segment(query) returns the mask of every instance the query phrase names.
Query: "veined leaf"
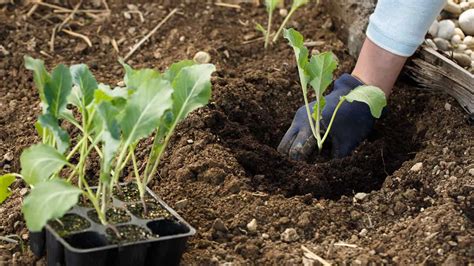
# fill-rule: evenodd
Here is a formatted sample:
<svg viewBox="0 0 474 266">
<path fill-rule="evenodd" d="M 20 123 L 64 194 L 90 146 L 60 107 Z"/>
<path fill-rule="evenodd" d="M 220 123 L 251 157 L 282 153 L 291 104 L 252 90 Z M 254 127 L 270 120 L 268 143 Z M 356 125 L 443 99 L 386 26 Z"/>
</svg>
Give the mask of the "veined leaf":
<svg viewBox="0 0 474 266">
<path fill-rule="evenodd" d="M 141 80 L 141 84 L 127 102 L 119 120 L 119 123 L 122 130 L 124 141 L 127 146 L 150 134 L 157 126 L 165 111 L 171 108 L 173 103 L 171 97 L 173 90 L 168 80 L 152 78 L 154 79 Z"/>
<path fill-rule="evenodd" d="M 34 82 L 39 92 L 40 98 L 43 103 L 45 102 L 44 91 L 45 84 L 50 80 L 50 76 L 46 69 L 42 60 L 36 59 L 31 58 L 33 57 L 28 56 L 24 56 L 25 66 L 27 69 L 33 71 Z M 46 107 L 43 108 L 46 109 Z"/>
<path fill-rule="evenodd" d="M 326 101 L 324 97 L 321 97 L 319 105 L 320 105 L 319 110 L 319 120 L 323 119 L 322 118 L 322 112 L 326 104 Z M 318 116 L 316 114 L 318 113 L 316 113 L 318 109 L 316 107 L 317 101 L 313 107 L 313 109 L 312 116 L 313 120 L 318 121 Z"/>
<path fill-rule="evenodd" d="M 82 100 L 84 106 L 88 106 L 94 99 L 94 92 L 98 87 L 97 81 L 92 74 L 89 69 L 85 64 L 80 64 L 76 65 L 70 66 L 70 70 L 72 78 L 73 84 L 79 87 L 80 97 Z"/>
<path fill-rule="evenodd" d="M 44 91 L 45 99 L 48 105 L 48 111 L 55 117 L 59 117 L 60 113 L 64 110 L 67 104 L 68 96 L 70 95 L 72 87 L 72 78 L 69 70 L 65 65 L 59 64 L 53 71 L 51 77 L 49 81 L 45 83 Z"/>
<path fill-rule="evenodd" d="M 11 191 L 9 190 L 9 186 L 14 182 L 16 178 L 15 175 L 11 174 L 7 174 L 0 176 L 0 204 L 7 198 L 11 195 Z"/>
<path fill-rule="evenodd" d="M 41 115 L 38 120 L 38 121 L 42 127 L 43 131 L 46 128 L 50 130 L 53 134 L 55 138 L 57 144 L 57 148 L 60 153 L 64 153 L 66 151 L 70 144 L 70 139 L 68 133 L 59 126 L 59 122 L 57 118 L 55 118 L 52 114 L 48 113 Z"/>
<path fill-rule="evenodd" d="M 291 8 L 296 10 L 297 9 L 306 4 L 309 3 L 309 0 L 293 0 L 292 6 Z"/>
<path fill-rule="evenodd" d="M 56 179 L 55 179 L 40 183 L 32 189 L 28 196 L 25 198 L 22 209 L 27 225 L 30 231 L 34 232 L 41 231 L 49 220 L 62 217 L 65 213 L 77 203 L 79 195 L 83 192 L 78 188 L 70 184 L 63 180 Z"/>
<path fill-rule="evenodd" d="M 22 169 L 21 174 L 26 182 L 30 185 L 35 185 L 42 182 L 46 181 L 52 174 L 60 170 L 67 162 L 66 158 L 54 148 L 45 144 L 36 144 L 23 151 L 22 155 L 20 157 L 20 161 Z"/>
<path fill-rule="evenodd" d="M 281 0 L 265 0 L 265 3 L 266 9 L 268 13 L 272 13 L 275 9 Z"/>
<path fill-rule="evenodd" d="M 172 83 L 180 71 L 185 67 L 187 67 L 192 66 L 196 64 L 193 60 L 182 60 L 181 62 L 175 63 L 170 66 L 168 70 L 167 69 L 163 75 L 163 78 L 167 80 L 171 83 Z"/>
<path fill-rule="evenodd" d="M 183 68 L 176 77 L 173 83 L 173 110 L 174 118 L 176 123 L 185 118 L 188 114 L 194 110 L 207 104 L 211 95 L 211 84 L 210 79 L 211 75 L 215 70 L 215 66 L 211 64 L 201 64 Z"/>
<path fill-rule="evenodd" d="M 318 93 L 321 99 L 324 92 L 331 83 L 333 79 L 333 73 L 337 66 L 337 62 L 332 52 L 325 52 L 320 54 L 312 56 L 310 62 L 307 67 L 307 72 L 310 77 L 310 83 L 314 90 L 317 95 Z"/>
<path fill-rule="evenodd" d="M 121 60 L 120 61 L 125 70 L 125 74 L 124 81 L 128 89 L 135 90 L 137 90 L 140 85 L 144 82 L 151 79 L 157 79 L 161 76 L 159 72 L 153 69 L 141 69 L 135 70 L 132 68 L 127 64 Z"/>
<path fill-rule="evenodd" d="M 308 64 L 308 54 L 309 54 L 308 50 L 304 45 L 304 39 L 302 35 L 297 31 L 292 28 L 288 29 L 285 29 L 283 34 L 293 48 L 297 61 L 298 70 L 301 84 L 303 89 L 303 93 L 307 94 L 307 85 L 310 78 L 307 72 L 306 68 Z"/>
<path fill-rule="evenodd" d="M 369 106 L 372 116 L 376 118 L 380 118 L 383 109 L 387 104 L 386 98 L 384 92 L 380 88 L 373 86 L 368 86 L 364 85 L 358 87 L 353 90 L 347 95 L 342 97 L 349 102 L 357 101 L 366 103 Z"/>
</svg>

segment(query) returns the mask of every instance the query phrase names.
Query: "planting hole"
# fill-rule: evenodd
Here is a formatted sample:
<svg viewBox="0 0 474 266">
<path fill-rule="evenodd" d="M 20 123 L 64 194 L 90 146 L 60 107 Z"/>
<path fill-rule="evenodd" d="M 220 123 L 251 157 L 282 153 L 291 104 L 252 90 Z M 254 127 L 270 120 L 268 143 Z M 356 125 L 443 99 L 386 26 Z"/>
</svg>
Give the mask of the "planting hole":
<svg viewBox="0 0 474 266">
<path fill-rule="evenodd" d="M 117 224 L 129 222 L 131 220 L 131 216 L 127 213 L 125 209 L 121 208 L 109 208 L 106 212 L 107 221 L 113 224 Z M 87 212 L 88 217 L 93 221 L 100 224 L 100 220 L 97 214 L 96 210 L 91 210 Z"/>
<path fill-rule="evenodd" d="M 336 199 L 343 195 L 353 195 L 354 191 L 365 192 L 379 189 L 387 176 L 399 169 L 404 162 L 413 158 L 422 145 L 424 132 L 416 129 L 415 124 L 410 118 L 421 111 L 413 107 L 400 108 L 400 106 L 409 106 L 410 95 L 396 95 L 390 102 L 386 116 L 377 121 L 373 133 L 350 156 L 340 159 L 332 159 L 327 152 L 320 156 L 314 153 L 307 161 L 293 161 L 286 156 L 278 153 L 276 149 L 281 139 L 290 125 L 296 110 L 301 104 L 300 95 L 288 96 L 288 84 L 273 84 L 274 89 L 269 92 L 265 81 L 249 79 L 244 87 L 254 87 L 263 94 L 262 99 L 269 99 L 257 104 L 253 94 L 238 86 L 227 88 L 217 104 L 223 109 L 214 111 L 208 119 L 208 125 L 214 134 L 220 139 L 220 143 L 228 149 L 251 178 L 249 185 L 257 190 L 281 194 L 289 196 L 310 194 L 314 197 Z M 219 160 L 216 164 L 220 163 L 225 164 L 225 160 Z M 327 149 L 331 148 L 328 142 Z"/>
<path fill-rule="evenodd" d="M 134 183 L 129 183 L 120 187 L 120 190 L 116 187 L 114 187 L 113 191 L 113 195 L 118 199 L 125 202 L 132 202 L 139 201 L 141 200 L 138 188 L 136 184 Z M 145 198 L 150 198 L 149 194 L 146 193 Z"/>
<path fill-rule="evenodd" d="M 48 224 L 57 232 L 59 236 L 63 237 L 71 234 L 77 232 L 82 231 L 90 227 L 91 225 L 89 221 L 85 218 L 79 215 L 75 214 L 65 214 L 62 218 L 55 220 L 50 221 Z"/>
<path fill-rule="evenodd" d="M 185 225 L 177 221 L 168 219 L 154 221 L 147 223 L 147 227 L 151 230 L 153 234 L 163 237 L 163 236 L 167 236 L 172 235 L 181 234 L 189 232 L 189 228 Z"/>
<path fill-rule="evenodd" d="M 74 234 L 65 238 L 66 242 L 68 242 L 72 247 L 80 249 L 88 249 L 100 247 L 105 246 L 108 244 L 107 239 L 102 235 L 95 232 L 92 232 L 88 231 L 90 232 L 85 232 L 77 234 Z"/>
</svg>

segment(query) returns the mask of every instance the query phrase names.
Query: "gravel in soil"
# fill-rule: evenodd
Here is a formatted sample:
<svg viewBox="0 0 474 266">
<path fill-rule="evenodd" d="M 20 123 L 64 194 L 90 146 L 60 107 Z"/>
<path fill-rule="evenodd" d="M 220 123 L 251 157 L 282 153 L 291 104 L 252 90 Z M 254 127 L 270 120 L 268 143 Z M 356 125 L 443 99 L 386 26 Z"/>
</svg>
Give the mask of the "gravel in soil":
<svg viewBox="0 0 474 266">
<path fill-rule="evenodd" d="M 83 45 L 82 40 L 60 33 L 56 36 L 55 49 L 50 58 L 39 51 L 49 51 L 52 23 L 62 23 L 58 18 L 40 19 L 51 11 L 40 6 L 31 17 L 23 19 L 30 5 L 9 5 L 0 11 L 0 44 L 11 52 L 7 55 L 0 54 L 0 173 L 19 171 L 19 156 L 25 147 L 38 141 L 33 125 L 40 110 L 31 75 L 23 66 L 23 54 L 45 59 L 48 69 L 59 63 L 87 63 L 100 82 L 115 84 L 120 81 L 123 73 L 111 44 L 113 39 L 117 41 L 122 55 L 175 6 L 179 6 L 182 13 L 175 16 L 132 56 L 128 63 L 136 67 L 153 67 L 163 70 L 173 62 L 192 57 L 201 50 L 209 53 L 218 70 L 213 77 L 213 95 L 210 105 L 195 112 L 178 127 L 163 158 L 158 178 L 151 183 L 154 191 L 173 207 L 175 203 L 187 201 L 179 206 L 178 213 L 198 230 L 190 240 L 182 264 L 221 264 L 229 261 L 238 264 L 294 264 L 313 261 L 303 256 L 301 244 L 331 263 L 453 264 L 466 264 L 474 260 L 473 240 L 474 168 L 474 132 L 461 108 L 450 97 L 433 91 L 419 90 L 404 82 L 399 83 L 390 99 L 388 114 L 377 123 L 374 133 L 349 157 L 335 160 L 312 158 L 305 162 L 292 161 L 276 152 L 277 144 L 290 124 L 295 111 L 302 103 L 293 52 L 283 39 L 265 52 L 261 42 L 244 42 L 260 36 L 254 31 L 254 23 L 267 21 L 265 10 L 247 5 L 240 9 L 221 7 L 197 1 L 161 5 L 157 3 L 137 4 L 146 19 L 144 24 L 134 14 L 132 19 L 123 19 L 126 5 L 110 4 L 111 17 L 95 24 L 81 15 L 75 17 L 74 31 L 89 36 L 93 45 L 89 47 Z M 312 47 L 313 52 L 332 50 L 340 60 L 338 75 L 351 69 L 354 63 L 338 38 L 330 18 L 313 3 L 298 11 L 290 25 L 301 31 L 308 40 L 322 41 L 320 46 Z M 0 235 L 17 234 L 28 240 L 27 230 L 20 212 L 24 186 L 21 182 L 14 182 L 12 197 L 0 206 Z M 10 264 L 42 264 L 28 251 L 21 253 L 20 246 L 1 242 L 0 260 Z M 138 164 L 143 164 L 146 155 L 145 148 L 152 143 L 148 141 L 139 145 Z M 95 177 L 97 165 L 87 165 L 88 176 Z M 249 231 L 246 225 L 254 219 L 258 225 L 256 230 Z M 276 25 L 284 18 L 275 15 Z"/>
</svg>

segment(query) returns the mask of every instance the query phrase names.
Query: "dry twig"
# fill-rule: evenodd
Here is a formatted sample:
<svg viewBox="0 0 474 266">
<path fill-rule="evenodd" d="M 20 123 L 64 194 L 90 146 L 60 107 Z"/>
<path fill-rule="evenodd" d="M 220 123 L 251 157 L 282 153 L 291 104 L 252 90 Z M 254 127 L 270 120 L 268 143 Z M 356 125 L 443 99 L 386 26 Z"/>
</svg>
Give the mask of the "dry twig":
<svg viewBox="0 0 474 266">
<path fill-rule="evenodd" d="M 82 0 L 74 7 L 74 8 L 70 14 L 66 17 L 60 25 L 59 24 L 58 30 L 61 30 L 65 25 L 67 23 L 72 19 L 73 19 L 75 14 L 81 5 L 82 4 Z"/>
<path fill-rule="evenodd" d="M 30 9 L 26 15 L 28 17 L 29 17 L 35 12 L 39 5 L 38 4 L 34 4 L 31 9 Z M 39 0 L 40 3 L 42 0 Z"/>
<path fill-rule="evenodd" d="M 89 47 L 92 47 L 92 44 L 89 38 L 86 36 L 82 34 L 74 32 L 70 30 L 62 29 L 62 31 L 72 36 L 77 37 L 82 39 L 86 42 Z"/>
<path fill-rule="evenodd" d="M 161 26 L 175 14 L 178 10 L 179 9 L 175 8 L 156 26 L 134 46 L 130 52 L 124 57 L 124 60 L 127 60 L 138 48 L 154 34 Z"/>
<path fill-rule="evenodd" d="M 215 2 L 217 3 L 213 3 L 217 6 L 226 7 L 230 8 L 241 9 L 241 6 L 236 4 L 232 4 L 220 2 Z"/>
<path fill-rule="evenodd" d="M 353 248 L 357 248 L 358 246 L 354 244 L 350 244 L 342 242 L 340 242 L 332 244 L 335 246 L 340 246 Z"/>
<path fill-rule="evenodd" d="M 311 259 L 315 260 L 319 262 L 324 266 L 328 266 L 332 265 L 321 257 L 317 255 L 303 245 L 301 247 L 304 252 L 304 256 L 310 259 Z"/>
</svg>

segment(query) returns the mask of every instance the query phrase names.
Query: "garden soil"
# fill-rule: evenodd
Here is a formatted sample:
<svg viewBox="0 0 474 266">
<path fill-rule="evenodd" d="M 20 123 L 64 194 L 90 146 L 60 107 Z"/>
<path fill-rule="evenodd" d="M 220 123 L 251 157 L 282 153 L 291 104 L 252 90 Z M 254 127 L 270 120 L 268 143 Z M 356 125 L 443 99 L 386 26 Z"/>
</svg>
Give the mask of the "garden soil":
<svg viewBox="0 0 474 266">
<path fill-rule="evenodd" d="M 290 124 L 295 111 L 303 104 L 293 52 L 284 39 L 264 52 L 260 34 L 254 30 L 255 22 L 266 23 L 265 8 L 245 5 L 238 9 L 199 2 L 189 4 L 139 4 L 137 9 L 143 12 L 144 23 L 135 12 L 128 20 L 123 12 L 129 10 L 126 5 L 110 4 L 111 16 L 99 21 L 80 14 L 69 23 L 69 28 L 90 38 L 93 47 L 88 47 L 83 40 L 60 32 L 55 37 L 53 51 L 50 45 L 52 28 L 63 20 L 56 17 L 50 8 L 40 6 L 30 17 L 25 16 L 32 5 L 4 5 L 0 13 L 0 44 L 7 50 L 0 53 L 0 173 L 20 172 L 19 157 L 23 149 L 39 140 L 35 135 L 34 122 L 40 110 L 37 92 L 32 81 L 32 74 L 24 69 L 23 58 L 25 54 L 44 59 L 49 70 L 59 63 L 87 63 L 100 82 L 116 85 L 122 80 L 123 72 L 112 44 L 116 42 L 122 56 L 175 7 L 180 8 L 177 13 L 132 55 L 128 63 L 135 67 L 153 67 L 162 71 L 173 62 L 193 57 L 197 51 L 208 51 L 218 71 L 212 77 L 213 91 L 211 103 L 193 113 L 176 129 L 152 189 L 198 230 L 197 234 L 190 239 L 182 261 L 183 265 L 200 264 L 316 264 L 308 255 L 304 257 L 303 246 L 330 263 L 355 263 L 435 264 L 458 265 L 474 262 L 473 226 L 474 212 L 474 131 L 465 114 L 453 99 L 437 92 L 417 89 L 413 84 L 399 81 L 390 99 L 387 114 L 377 122 L 374 132 L 350 157 L 332 160 L 326 155 L 314 155 L 305 162 L 292 161 L 277 152 L 276 147 Z M 311 52 L 332 50 L 338 58 L 340 63 L 337 75 L 349 71 L 355 62 L 348 54 L 324 8 L 311 4 L 297 12 L 290 26 L 297 28 L 312 42 Z M 0 236 L 15 234 L 23 240 L 18 244 L 0 242 L 0 264 L 46 264 L 21 246 L 28 244 L 28 233 L 21 214 L 21 202 L 28 190 L 20 180 L 12 185 L 13 195 L 0 206 Z M 146 140 L 141 146 L 140 163 L 144 163 L 146 147 L 152 142 Z M 96 164 L 91 164 L 88 169 L 91 176 L 96 174 Z M 257 228 L 247 226 L 254 218 Z M 277 14 L 276 23 L 282 22 L 282 17 Z"/>
</svg>

